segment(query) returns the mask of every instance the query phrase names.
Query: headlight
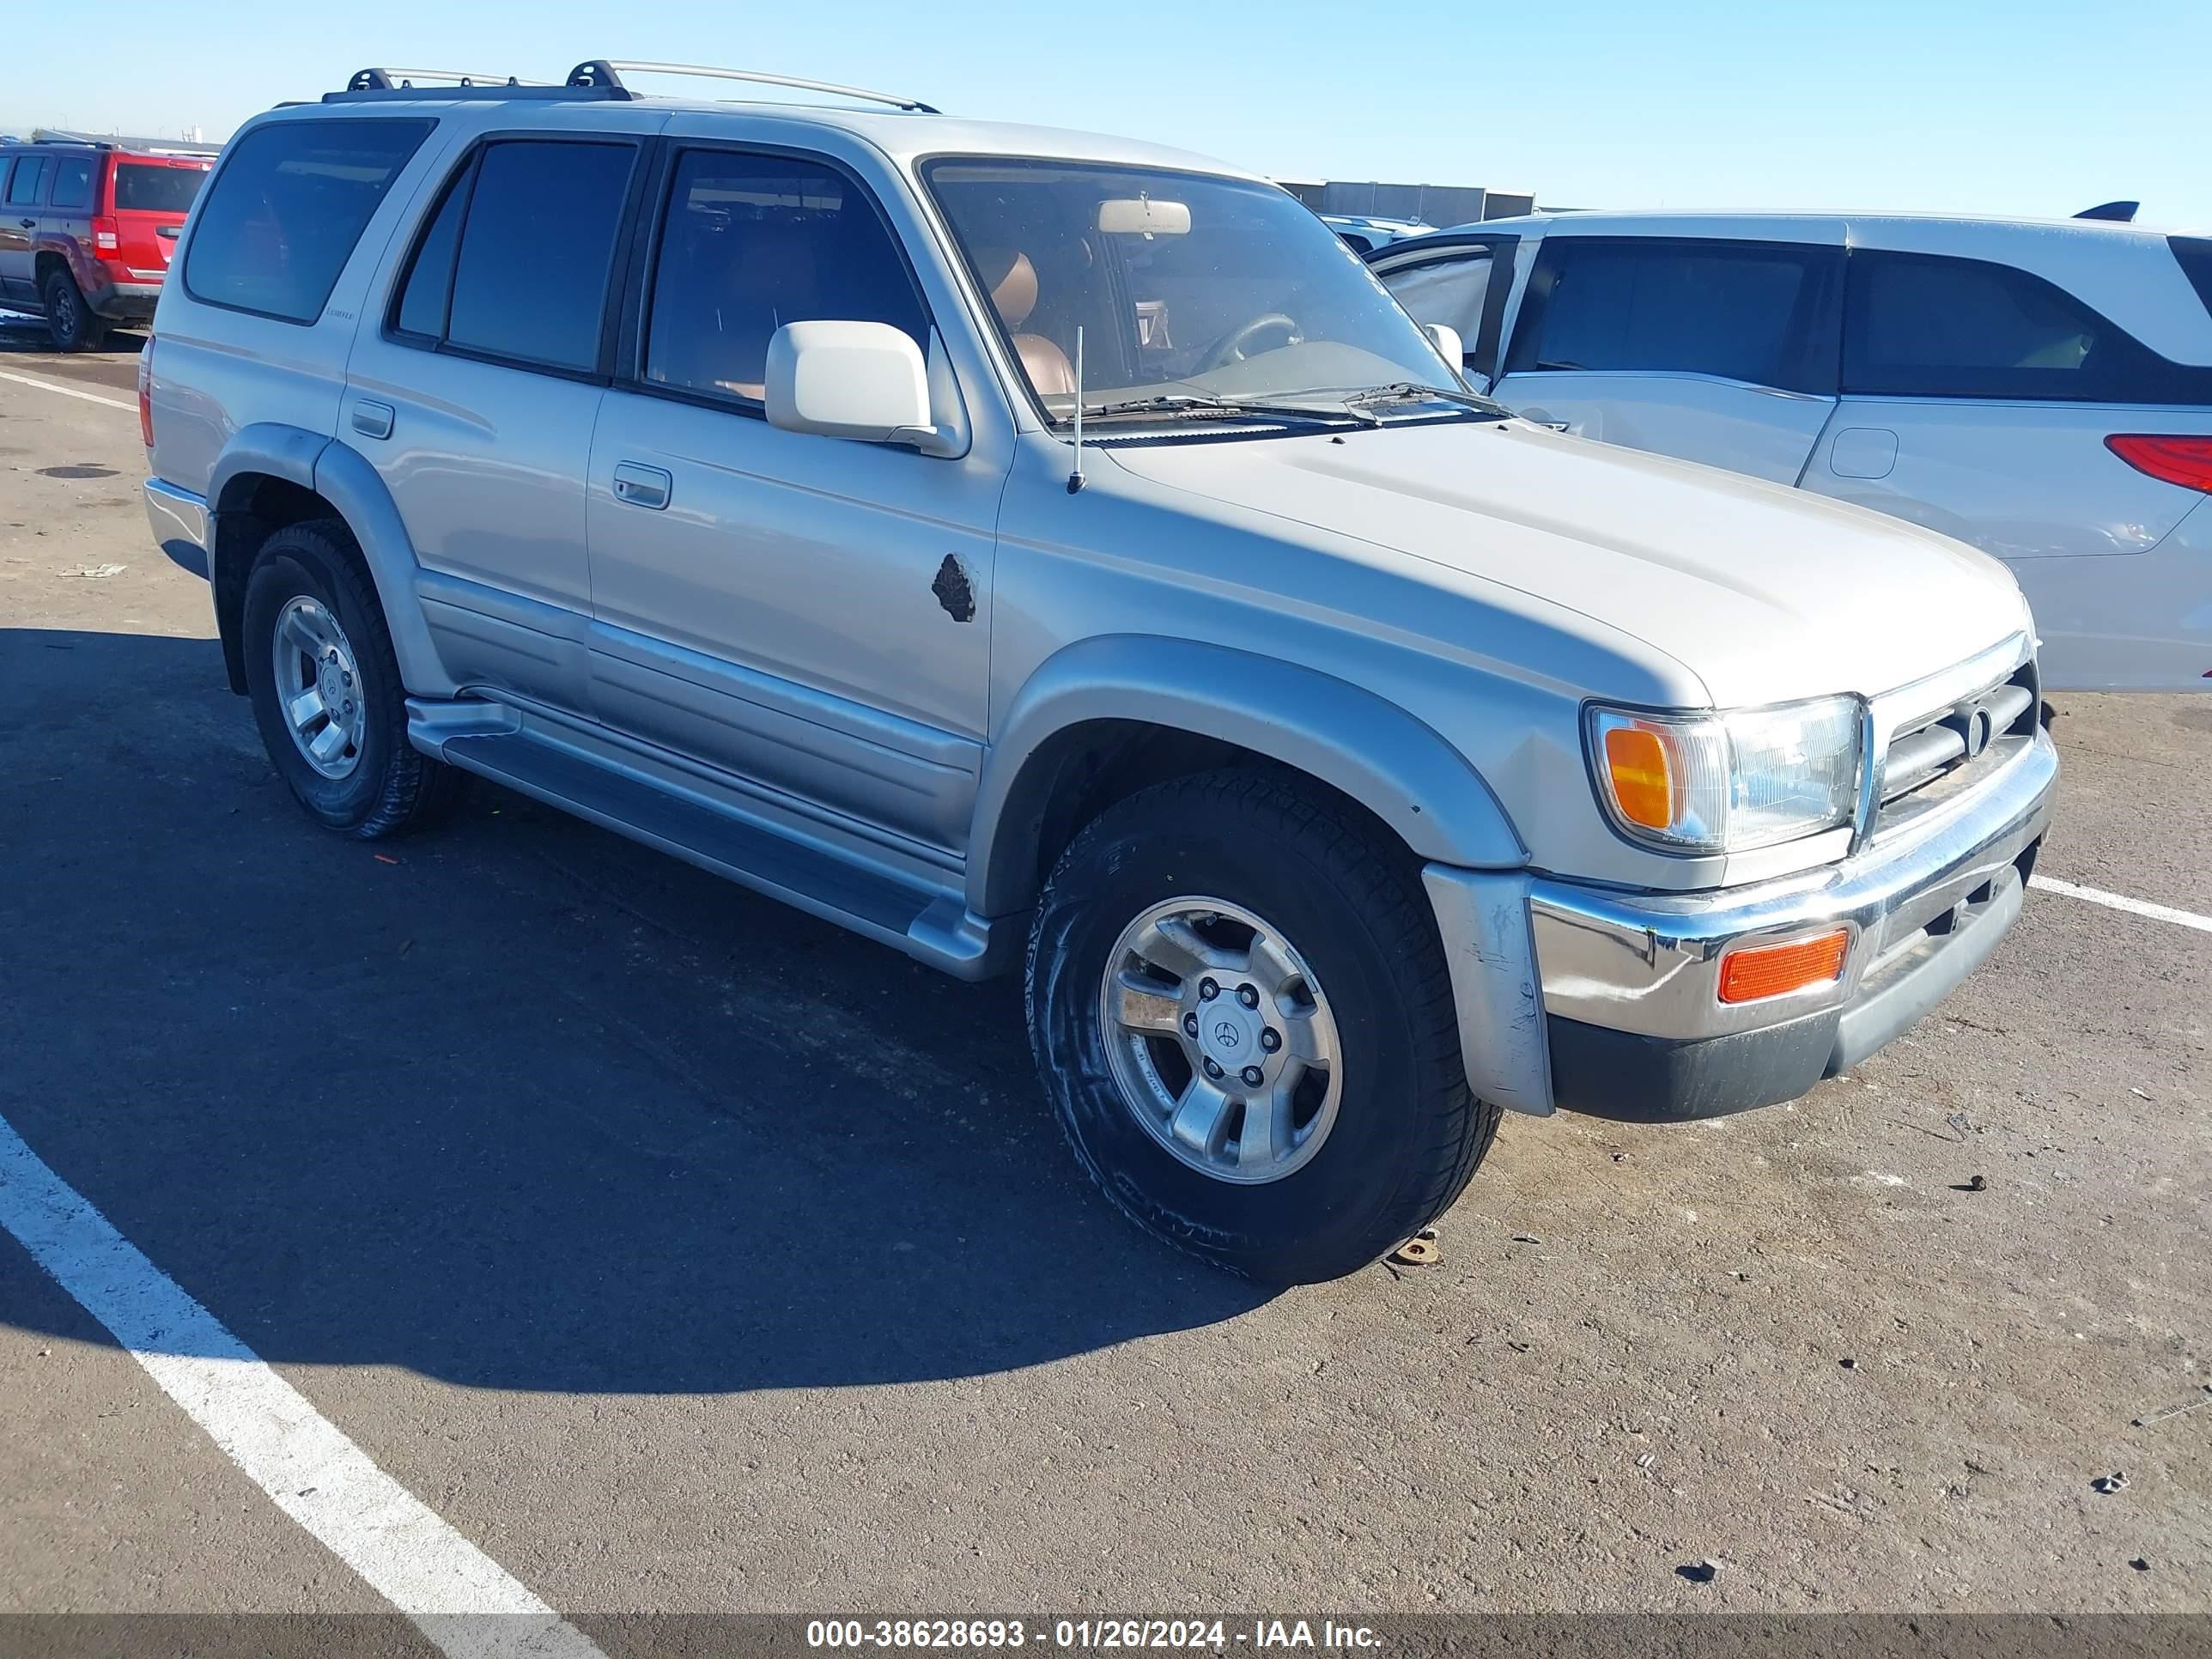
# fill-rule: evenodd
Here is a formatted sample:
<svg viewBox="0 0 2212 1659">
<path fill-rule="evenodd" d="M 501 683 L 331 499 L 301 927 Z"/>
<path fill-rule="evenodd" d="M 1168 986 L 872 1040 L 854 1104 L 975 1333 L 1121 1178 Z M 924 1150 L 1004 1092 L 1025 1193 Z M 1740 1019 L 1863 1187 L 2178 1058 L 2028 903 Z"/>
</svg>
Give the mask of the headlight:
<svg viewBox="0 0 2212 1659">
<path fill-rule="evenodd" d="M 1598 795 L 1616 826 L 1633 839 L 1671 850 L 1734 853 L 1783 842 L 1854 822 L 1862 769 L 1862 703 L 1845 696 L 1768 708 L 1717 714 L 1671 714 L 1589 706 L 1585 714 L 1589 761 Z"/>
</svg>

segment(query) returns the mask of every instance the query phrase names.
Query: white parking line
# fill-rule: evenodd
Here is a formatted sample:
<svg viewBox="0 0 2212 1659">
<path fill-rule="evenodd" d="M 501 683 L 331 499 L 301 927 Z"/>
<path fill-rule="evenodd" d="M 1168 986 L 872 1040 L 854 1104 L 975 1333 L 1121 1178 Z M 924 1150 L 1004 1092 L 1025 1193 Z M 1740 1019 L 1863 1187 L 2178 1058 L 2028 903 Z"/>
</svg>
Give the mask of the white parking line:
<svg viewBox="0 0 2212 1659">
<path fill-rule="evenodd" d="M 4 1119 L 0 1119 L 0 1224 L 118 1340 L 168 1396 L 283 1510 L 411 1620 L 433 1643 L 454 1659 L 605 1659 L 588 1639 L 383 1471 L 192 1297 L 159 1269 L 33 1152 Z"/>
<path fill-rule="evenodd" d="M 0 380 L 5 380 L 110 407 L 135 412 L 137 407 L 136 400 L 126 400 L 98 394 L 58 382 L 7 371 L 0 371 Z"/>
<path fill-rule="evenodd" d="M 2030 878 L 2030 886 L 2122 911 L 2207 933 L 2212 933 L 2212 917 L 2143 901 L 2037 874 Z"/>
</svg>

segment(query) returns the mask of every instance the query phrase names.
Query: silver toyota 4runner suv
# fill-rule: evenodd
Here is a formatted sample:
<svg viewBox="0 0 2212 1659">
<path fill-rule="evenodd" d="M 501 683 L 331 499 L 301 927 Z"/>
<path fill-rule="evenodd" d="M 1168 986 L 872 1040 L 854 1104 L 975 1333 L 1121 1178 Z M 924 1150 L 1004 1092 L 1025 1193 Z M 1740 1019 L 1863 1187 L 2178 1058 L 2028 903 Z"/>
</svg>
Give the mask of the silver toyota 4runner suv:
<svg viewBox="0 0 2212 1659">
<path fill-rule="evenodd" d="M 1983 963 L 2019 912 L 2056 781 L 2027 608 L 2002 567 L 1960 544 L 1864 510 L 1543 429 L 1466 392 L 1454 343 L 1422 331 L 1319 219 L 1262 178 L 1147 143 L 948 118 L 905 100 L 879 111 L 639 98 L 600 60 L 557 86 L 415 87 L 369 70 L 346 91 L 255 118 L 231 143 L 189 222 L 141 374 L 155 536 L 210 581 L 229 678 L 306 811 L 339 834 L 376 838 L 426 824 L 475 773 L 655 846 L 969 979 L 1023 968 L 1037 1070 L 1078 1156 L 1114 1202 L 1156 1234 L 1224 1267 L 1278 1282 L 1339 1276 L 1390 1251 L 1454 1201 L 1510 1110 L 1687 1118 L 1789 1100 L 1901 1033 Z"/>
</svg>

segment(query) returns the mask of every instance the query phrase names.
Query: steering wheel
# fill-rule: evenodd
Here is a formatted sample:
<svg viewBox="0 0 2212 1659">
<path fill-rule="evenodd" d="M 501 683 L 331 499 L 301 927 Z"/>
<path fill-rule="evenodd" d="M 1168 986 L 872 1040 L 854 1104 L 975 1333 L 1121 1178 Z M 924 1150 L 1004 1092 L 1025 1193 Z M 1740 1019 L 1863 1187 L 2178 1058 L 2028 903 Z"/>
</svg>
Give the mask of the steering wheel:
<svg viewBox="0 0 2212 1659">
<path fill-rule="evenodd" d="M 1299 323 L 1285 313 L 1274 312 L 1258 316 L 1232 330 L 1206 353 L 1202 368 L 1197 372 L 1204 373 L 1243 361 L 1255 354 L 1247 349 L 1254 341 L 1273 331 L 1279 331 L 1285 337 L 1280 344 L 1286 346 L 1302 343 L 1304 337 Z"/>
</svg>

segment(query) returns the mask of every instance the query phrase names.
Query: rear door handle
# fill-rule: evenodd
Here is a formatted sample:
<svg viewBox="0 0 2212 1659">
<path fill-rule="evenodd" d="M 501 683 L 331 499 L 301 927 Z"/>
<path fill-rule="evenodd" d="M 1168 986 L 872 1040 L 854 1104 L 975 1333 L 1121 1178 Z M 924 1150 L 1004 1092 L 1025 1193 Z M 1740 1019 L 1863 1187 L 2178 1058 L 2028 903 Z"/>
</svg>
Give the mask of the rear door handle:
<svg viewBox="0 0 2212 1659">
<path fill-rule="evenodd" d="M 395 410 L 390 404 L 367 399 L 356 402 L 350 417 L 351 425 L 356 432 L 370 438 L 381 440 L 390 436 L 394 428 Z"/>
<path fill-rule="evenodd" d="M 613 492 L 618 501 L 642 508 L 655 510 L 664 509 L 668 505 L 672 489 L 672 477 L 665 470 L 630 463 L 617 463 L 613 471 Z"/>
</svg>

